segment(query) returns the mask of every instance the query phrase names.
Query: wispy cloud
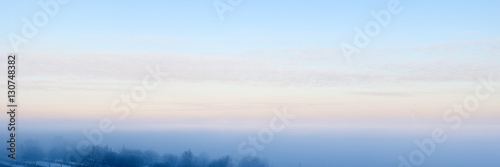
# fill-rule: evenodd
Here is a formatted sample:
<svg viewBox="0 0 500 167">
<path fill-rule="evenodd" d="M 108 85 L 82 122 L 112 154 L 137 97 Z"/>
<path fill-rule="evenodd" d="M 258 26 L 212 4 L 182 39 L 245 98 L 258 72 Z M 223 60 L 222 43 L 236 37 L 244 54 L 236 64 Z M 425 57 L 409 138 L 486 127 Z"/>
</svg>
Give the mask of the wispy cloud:
<svg viewBox="0 0 500 167">
<path fill-rule="evenodd" d="M 49 52 L 31 52 L 22 58 L 20 65 L 23 66 L 22 72 L 26 79 L 36 81 L 38 88 L 44 85 L 48 86 L 53 84 L 55 78 L 65 84 L 71 84 L 72 86 L 59 86 L 63 88 L 85 88 L 85 86 L 77 86 L 93 84 L 92 88 L 98 89 L 104 86 L 109 80 L 117 82 L 139 80 L 144 72 L 144 67 L 150 64 L 159 64 L 163 70 L 171 73 L 168 79 L 174 82 L 190 82 L 211 81 L 242 84 L 249 83 L 255 84 L 309 86 L 333 86 L 359 84 L 374 84 L 412 82 L 432 82 L 475 81 L 478 76 L 491 72 L 500 72 L 500 57 L 496 55 L 500 44 L 498 39 L 480 41 L 469 41 L 441 44 L 417 48 L 410 51 L 403 51 L 395 49 L 384 49 L 374 50 L 366 54 L 366 60 L 362 60 L 357 64 L 352 65 L 339 61 L 339 57 L 332 57 L 322 56 L 328 53 L 336 53 L 333 50 L 321 47 L 293 48 L 282 50 L 265 50 L 228 54 L 203 53 L 197 54 L 190 54 L 159 52 L 65 52 L 61 53 Z"/>
</svg>

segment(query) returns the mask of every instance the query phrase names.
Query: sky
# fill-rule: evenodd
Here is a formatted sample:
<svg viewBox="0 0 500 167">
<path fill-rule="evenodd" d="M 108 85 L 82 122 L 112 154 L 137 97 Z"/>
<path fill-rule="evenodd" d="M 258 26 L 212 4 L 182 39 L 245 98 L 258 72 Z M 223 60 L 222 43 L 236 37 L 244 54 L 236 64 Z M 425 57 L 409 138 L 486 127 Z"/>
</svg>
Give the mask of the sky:
<svg viewBox="0 0 500 167">
<path fill-rule="evenodd" d="M 481 78 L 489 78 L 496 89 L 487 100 L 481 100 L 470 120 L 474 126 L 498 129 L 500 90 L 499 84 L 500 72 L 500 21 L 499 1 L 366 1 L 359 0 L 349 1 L 303 0 L 285 1 L 243 0 L 220 18 L 212 3 L 217 2 L 228 3 L 222 0 L 182 1 L 92 1 L 70 1 L 60 5 L 59 9 L 35 35 L 18 48 L 18 73 L 20 114 L 25 122 L 24 128 L 34 131 L 49 131 L 60 124 L 59 130 L 71 131 L 98 126 L 99 120 L 110 117 L 120 131 L 199 130 L 249 130 L 253 132 L 265 127 L 274 116 L 273 110 L 285 107 L 297 117 L 288 129 L 304 132 L 312 131 L 325 132 L 392 128 L 402 132 L 412 131 L 410 127 L 419 126 L 425 128 L 444 125 L 443 114 L 455 104 L 461 104 L 467 97 L 474 96 L 477 87 L 482 85 Z M 2 1 L 0 19 L 0 50 L 4 56 L 14 51 L 8 34 L 22 34 L 24 24 L 23 19 L 32 20 L 34 15 L 43 10 L 38 1 Z M 376 21 L 371 12 L 388 11 L 390 2 L 400 2 L 401 13 L 392 14 L 388 26 L 380 26 L 380 33 L 370 38 L 370 42 L 347 61 L 340 43 L 355 45 L 356 27 L 364 31 L 367 24 Z M 130 114 L 124 119 L 120 119 L 120 113 L 113 112 L 113 103 L 143 84 L 144 77 L 150 75 L 149 69 L 156 69 L 162 72 L 161 78 L 162 84 L 147 92 L 147 97 L 130 108 Z M 1 68 L 6 68 L 6 63 L 2 60 Z"/>
<path fill-rule="evenodd" d="M 141 78 L 147 75 L 146 68 L 157 66 L 169 76 L 163 76 L 165 83 L 150 93 L 145 101 L 134 111 L 144 111 L 139 114 L 132 114 L 131 118 L 177 118 L 181 119 L 202 118 L 212 119 L 219 118 L 255 118 L 265 119 L 274 106 L 285 105 L 293 107 L 307 119 L 333 118 L 407 118 L 411 112 L 425 118 L 436 118 L 450 104 L 462 99 L 473 91 L 480 77 L 498 76 L 498 45 L 500 41 L 497 20 L 498 12 L 492 2 L 451 2 L 400 1 L 401 12 L 392 16 L 388 26 L 384 27 L 359 54 L 352 55 L 350 63 L 346 60 L 339 43 L 344 42 L 352 45 L 356 27 L 363 29 L 367 23 L 376 21 L 371 12 L 387 11 L 389 1 L 369 2 L 365 1 L 347 2 L 325 1 L 308 2 L 302 1 L 283 2 L 245 1 L 225 13 L 222 21 L 218 16 L 212 1 L 160 2 L 141 3 L 129 1 L 119 3 L 90 1 L 86 2 L 72 1 L 61 5 L 57 13 L 26 43 L 20 44 L 19 78 L 21 89 L 20 100 L 28 118 L 75 119 L 95 119 L 110 115 L 110 104 L 122 94 L 126 94 L 141 83 Z M 5 54 L 12 51 L 8 33 L 22 34 L 23 18 L 29 19 L 44 9 L 37 3 L 28 1 L 8 2 L 2 9 L 6 14 L 1 16 L 6 24 L 0 30 L 4 37 L 0 42 Z M 495 104 L 496 95 L 491 100 L 481 104 L 481 117 L 499 117 Z"/>
</svg>

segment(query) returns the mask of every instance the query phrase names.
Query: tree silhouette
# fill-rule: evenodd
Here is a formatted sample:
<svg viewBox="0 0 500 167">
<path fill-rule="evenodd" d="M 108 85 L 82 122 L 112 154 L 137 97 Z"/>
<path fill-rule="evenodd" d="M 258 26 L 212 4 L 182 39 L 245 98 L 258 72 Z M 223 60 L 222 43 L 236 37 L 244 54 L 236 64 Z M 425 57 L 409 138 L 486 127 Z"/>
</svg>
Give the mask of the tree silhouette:
<svg viewBox="0 0 500 167">
<path fill-rule="evenodd" d="M 225 156 L 223 157 L 222 157 L 218 159 L 214 160 L 209 163 L 208 167 L 233 167 L 233 164 L 231 162 L 231 158 L 229 156 Z"/>
<path fill-rule="evenodd" d="M 109 151 L 105 152 L 102 163 L 105 165 L 111 166 L 115 166 L 119 163 L 118 160 L 118 155 L 119 157 L 118 153 L 112 151 Z"/>
<path fill-rule="evenodd" d="M 163 161 L 162 166 L 165 167 L 176 167 L 179 161 L 179 159 L 176 155 L 170 154 L 164 154 L 162 158 L 162 163 Z"/>
<path fill-rule="evenodd" d="M 159 158 L 159 154 L 157 152 L 150 150 L 148 150 L 144 152 L 143 151 L 142 158 L 147 166 L 151 166 L 157 162 L 158 162 Z"/>
<path fill-rule="evenodd" d="M 104 147 L 98 146 L 91 146 L 89 152 L 83 159 L 83 163 L 87 165 L 85 166 L 89 166 L 93 167 L 96 166 L 100 166 L 100 164 L 103 164 L 106 156 L 108 152 L 112 152 L 110 148 L 108 146 Z"/>
<path fill-rule="evenodd" d="M 145 151 L 129 149 L 123 147 L 119 152 L 113 151 L 109 146 L 99 146 L 93 145 L 85 148 L 86 154 L 80 158 L 83 161 L 73 162 L 65 162 L 63 161 L 69 152 L 65 148 L 69 142 L 69 141 L 61 137 L 55 137 L 52 142 L 52 146 L 49 150 L 47 160 L 39 143 L 34 140 L 25 140 L 19 149 L 19 161 L 49 161 L 73 166 L 86 167 L 161 167 L 231 167 L 235 166 L 232 160 L 229 156 L 225 156 L 212 160 L 209 159 L 207 153 L 201 153 L 196 157 L 191 150 L 183 151 L 180 156 L 166 153 L 161 158 L 157 152 L 150 150 Z M 243 158 L 237 163 L 237 167 L 269 167 L 268 162 L 257 157 L 252 157 L 248 156 Z"/>
<path fill-rule="evenodd" d="M 179 167 L 195 167 L 194 162 L 194 156 L 192 152 L 190 151 L 192 150 L 188 150 L 184 152 L 183 152 L 181 156 Z"/>
<path fill-rule="evenodd" d="M 135 167 L 140 166 L 144 164 L 144 161 L 141 156 L 142 154 L 143 153 L 139 150 L 131 150 L 124 148 L 122 148 L 122 149 L 118 155 L 117 160 L 117 166 L 130 167 Z"/>
</svg>

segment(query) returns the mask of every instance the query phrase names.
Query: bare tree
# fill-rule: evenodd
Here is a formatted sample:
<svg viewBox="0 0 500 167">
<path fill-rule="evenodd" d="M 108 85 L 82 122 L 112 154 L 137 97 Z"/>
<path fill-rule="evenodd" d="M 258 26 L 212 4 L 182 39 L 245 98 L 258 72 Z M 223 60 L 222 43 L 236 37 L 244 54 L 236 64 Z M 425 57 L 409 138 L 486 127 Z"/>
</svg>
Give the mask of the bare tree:
<svg viewBox="0 0 500 167">
<path fill-rule="evenodd" d="M 195 167 L 194 162 L 194 157 L 193 153 L 189 150 L 188 150 L 184 152 L 183 152 L 181 156 L 179 167 Z"/>
</svg>

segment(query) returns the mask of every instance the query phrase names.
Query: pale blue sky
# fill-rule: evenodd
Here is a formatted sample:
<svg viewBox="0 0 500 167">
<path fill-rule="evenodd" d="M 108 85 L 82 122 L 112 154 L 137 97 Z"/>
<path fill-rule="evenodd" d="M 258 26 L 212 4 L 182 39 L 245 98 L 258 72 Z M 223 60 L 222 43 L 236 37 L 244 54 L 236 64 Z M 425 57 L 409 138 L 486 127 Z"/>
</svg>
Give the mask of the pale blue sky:
<svg viewBox="0 0 500 167">
<path fill-rule="evenodd" d="M 109 49 L 109 41 L 100 42 L 86 37 L 98 37 L 107 38 L 119 36 L 125 38 L 133 38 L 137 36 L 148 36 L 163 37 L 174 43 L 180 40 L 187 45 L 194 45 L 193 49 L 197 49 L 205 51 L 214 51 L 198 43 L 203 42 L 222 45 L 234 45 L 248 48 L 273 47 L 308 46 L 336 47 L 340 41 L 350 41 L 354 35 L 353 27 L 362 26 L 373 19 L 370 15 L 371 10 L 377 11 L 386 8 L 387 1 L 291 1 L 281 2 L 257 1 L 245 1 L 226 14 L 223 22 L 219 20 L 210 0 L 203 1 L 155 1 L 147 2 L 130 1 L 112 2 L 90 1 L 73 1 L 62 7 L 60 13 L 53 18 L 48 25 L 39 32 L 37 39 L 44 40 L 54 40 L 58 42 L 49 44 L 79 49 L 89 49 L 100 48 L 96 45 L 104 46 Z M 382 30 L 381 34 L 374 39 L 372 43 L 373 47 L 385 47 L 423 45 L 428 45 L 445 42 L 490 39 L 499 36 L 500 25 L 498 22 L 500 14 L 498 1 L 482 1 L 478 2 L 464 1 L 401 1 L 403 12 L 394 16 L 390 25 Z M 5 35 L 10 32 L 20 32 L 21 18 L 31 16 L 41 8 L 34 1 L 9 2 L 1 7 L 3 13 L 0 17 L 4 25 L 0 29 L 0 33 Z M 130 50 L 152 50 L 147 44 L 139 45 L 135 44 Z M 83 41 L 77 46 L 65 46 L 66 41 L 76 41 Z M 254 38 L 269 39 L 273 42 L 259 41 Z M 1 43 L 5 44 L 7 38 L 2 38 Z M 304 40 L 291 40 L 299 38 Z"/>
<path fill-rule="evenodd" d="M 387 10 L 387 1 L 282 1 L 246 0 L 225 15 L 225 20 L 221 21 L 212 5 L 212 0 L 199 1 L 127 1 L 113 2 L 91 1 L 73 1 L 60 7 L 59 13 L 26 44 L 20 50 L 21 81 L 25 82 L 26 102 L 34 104 L 27 110 L 38 111 L 48 93 L 55 99 L 66 102 L 58 108 L 45 110 L 64 112 L 80 102 L 74 99 L 90 99 L 88 109 L 94 109 L 98 112 L 106 111 L 114 96 L 128 89 L 144 75 L 143 70 L 147 65 L 158 64 L 171 74 L 168 79 L 194 85 L 176 88 L 189 92 L 193 89 L 209 89 L 241 92 L 241 94 L 217 94 L 217 103 L 231 101 L 238 95 L 245 100 L 232 102 L 243 103 L 257 102 L 262 103 L 327 103 L 337 101 L 349 103 L 353 113 L 370 110 L 383 110 L 387 112 L 379 115 L 401 117 L 398 112 L 405 109 L 406 103 L 391 110 L 354 104 L 353 99 L 368 103 L 384 97 L 382 101 L 389 104 L 386 95 L 408 96 L 398 100 L 412 104 L 409 100 L 422 99 L 427 109 L 423 115 L 430 116 L 433 111 L 446 104 L 445 100 L 426 100 L 434 93 L 442 97 L 457 98 L 456 94 L 464 93 L 473 88 L 478 78 L 489 74 L 500 75 L 500 31 L 498 1 L 473 2 L 469 1 L 401 1 L 403 12 L 392 16 L 392 22 L 380 32 L 361 53 L 352 57 L 351 65 L 346 62 L 339 48 L 340 41 L 352 43 L 355 27 L 361 27 L 375 19 L 370 15 L 371 11 Z M 20 33 L 24 16 L 29 18 L 41 9 L 35 1 L 7 1 L 0 7 L 2 23 L 0 45 L 5 54 L 10 51 L 7 33 Z M 172 86 L 166 86 L 150 101 L 153 111 L 170 110 L 168 103 L 194 104 L 202 101 L 214 92 L 197 93 L 187 96 L 184 91 L 169 92 Z M 278 88 L 275 92 L 269 93 L 276 84 L 289 86 L 304 85 L 307 87 L 290 90 Z M 103 95 L 98 98 L 89 98 L 95 95 L 87 90 L 93 90 Z M 321 113 L 333 108 L 316 109 L 320 114 L 311 117 L 321 117 Z M 168 101 L 173 96 L 186 97 L 179 101 Z M 281 94 L 291 94 L 290 98 L 275 99 Z M 255 83 L 263 84 L 265 88 L 248 86 Z M 81 92 L 79 97 L 65 98 Z M 353 96 L 352 99 L 342 99 L 344 95 Z M 224 89 L 228 82 L 232 89 Z M 492 110 L 494 106 L 487 106 L 485 110 Z M 203 81 L 216 82 L 208 84 Z"/>
</svg>

